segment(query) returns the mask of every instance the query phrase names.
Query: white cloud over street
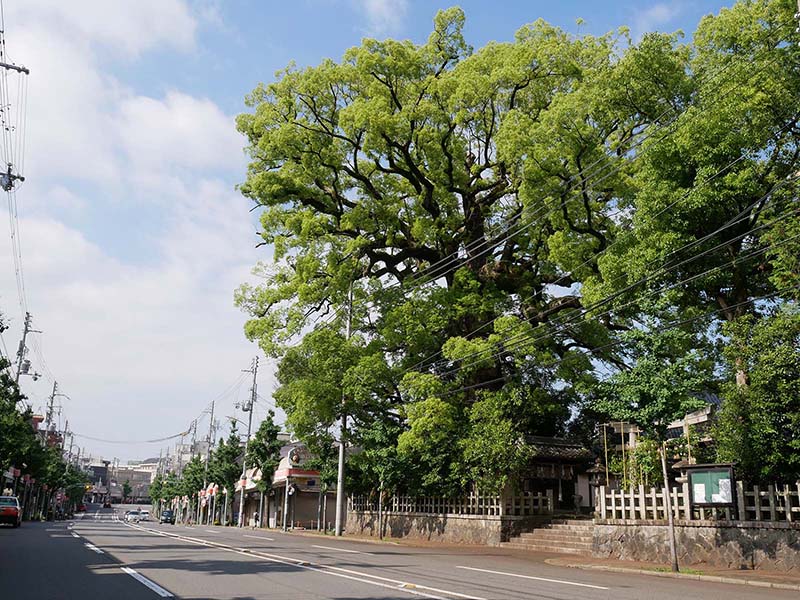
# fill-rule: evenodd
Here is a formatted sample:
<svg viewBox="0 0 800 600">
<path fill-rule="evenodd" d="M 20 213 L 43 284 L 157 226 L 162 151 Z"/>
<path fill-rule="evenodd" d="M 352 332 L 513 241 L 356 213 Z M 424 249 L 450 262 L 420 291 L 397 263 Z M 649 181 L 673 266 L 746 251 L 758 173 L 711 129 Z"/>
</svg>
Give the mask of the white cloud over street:
<svg viewBox="0 0 800 600">
<path fill-rule="evenodd" d="M 171 87 L 158 94 L 144 93 L 114 73 L 114 64 L 131 64 L 150 52 L 195 52 L 198 23 L 187 4 L 178 0 L 126 3 L 34 1 L 19 3 L 6 13 L 8 47 L 13 60 L 31 68 L 26 182 L 18 194 L 24 270 L 29 304 L 48 366 L 70 398 L 62 400 L 73 430 L 100 438 L 147 439 L 178 432 L 245 369 L 257 349 L 242 336 L 244 317 L 233 305 L 233 289 L 249 277 L 250 267 L 265 254 L 254 249 L 256 225 L 247 202 L 233 187 L 244 175 L 243 139 L 236 133 L 233 118 L 212 101 Z M 0 308 L 12 326 L 4 336 L 10 354 L 15 352 L 22 319 L 16 297 L 10 239 L 5 234 L 0 249 Z M 50 381 L 24 379 L 23 387 L 37 409 L 49 393 Z M 125 445 L 123 459 L 158 454 L 158 446 Z M 110 457 L 121 450 L 108 444 L 75 440 Z M 269 397 L 272 375 L 264 368 L 260 393 Z M 33 368 L 43 372 L 46 367 L 31 353 Z"/>
</svg>

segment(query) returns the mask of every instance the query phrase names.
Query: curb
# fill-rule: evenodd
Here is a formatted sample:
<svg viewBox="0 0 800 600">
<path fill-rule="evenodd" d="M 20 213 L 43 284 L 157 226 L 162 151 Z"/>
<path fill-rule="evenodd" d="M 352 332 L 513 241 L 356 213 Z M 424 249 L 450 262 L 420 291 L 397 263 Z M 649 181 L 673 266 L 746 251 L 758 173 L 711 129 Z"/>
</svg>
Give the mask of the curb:
<svg viewBox="0 0 800 600">
<path fill-rule="evenodd" d="M 344 535 L 338 537 L 334 537 L 320 533 L 317 533 L 306 530 L 289 530 L 285 532 L 281 531 L 280 533 L 287 535 L 292 535 L 322 539 L 335 539 L 361 543 L 375 544 L 380 545 L 387 545 L 401 546 L 405 545 L 395 541 L 375 539 L 363 538 Z"/>
<path fill-rule="evenodd" d="M 321 539 L 335 539 L 361 543 L 384 545 L 402 546 L 405 545 L 395 541 L 364 538 L 343 535 L 340 537 L 334 537 L 309 530 L 291 530 L 283 531 L 279 529 L 265 528 L 258 528 L 254 529 L 248 528 L 243 528 L 254 531 L 274 534 L 279 533 L 283 535 L 289 535 L 298 536 Z M 215 525 L 210 526 L 186 525 L 182 525 L 187 528 L 198 528 L 205 527 L 218 528 L 222 530 L 231 529 L 238 530 L 238 527 L 227 527 Z"/>
<path fill-rule="evenodd" d="M 800 591 L 800 584 L 787 584 L 755 579 L 744 579 L 720 576 L 665 572 L 642 569 L 638 569 L 591 564 L 575 564 L 559 559 L 545 559 L 545 563 L 553 566 L 619 573 L 632 574 L 638 574 L 669 578 L 693 580 L 727 584 L 746 585 L 756 587 Z"/>
</svg>

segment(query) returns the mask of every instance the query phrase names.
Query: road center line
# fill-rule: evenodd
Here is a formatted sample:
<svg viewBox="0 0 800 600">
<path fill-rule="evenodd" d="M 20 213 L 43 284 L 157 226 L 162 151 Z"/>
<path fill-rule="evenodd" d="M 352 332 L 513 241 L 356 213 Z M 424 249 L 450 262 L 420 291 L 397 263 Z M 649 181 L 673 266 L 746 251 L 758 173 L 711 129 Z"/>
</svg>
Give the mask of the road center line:
<svg viewBox="0 0 800 600">
<path fill-rule="evenodd" d="M 244 537 L 255 539 L 271 541 L 275 541 L 274 538 L 265 537 L 263 536 L 255 536 L 251 535 L 243 534 L 243 538 Z"/>
<path fill-rule="evenodd" d="M 611 588 L 600 586 L 568 581 L 518 574 L 464 566 L 456 566 L 456 568 L 505 576 L 521 578 L 573 586 L 583 587 L 601 590 L 608 590 Z"/>
<path fill-rule="evenodd" d="M 173 597 L 173 594 L 172 594 L 163 588 L 142 575 L 133 569 L 123 566 L 120 570 L 130 575 L 135 579 L 162 597 Z"/>
<path fill-rule="evenodd" d="M 87 542 L 84 545 L 91 550 L 99 554 L 104 554 L 104 551 L 92 544 Z"/>
<path fill-rule="evenodd" d="M 372 555 L 371 553 L 354 550 L 341 548 L 331 547 L 319 545 L 312 545 L 312 547 L 340 552 L 351 553 L 355 553 L 368 555 Z"/>
<path fill-rule="evenodd" d="M 446 594 L 469 600 L 488 600 L 485 598 L 479 597 L 436 588 L 419 584 L 411 583 L 366 573 L 362 573 L 339 567 L 326 565 L 327 568 L 344 573 L 352 573 L 382 581 L 390 582 L 396 584 L 401 588 L 409 587 L 422 589 Z"/>
<path fill-rule="evenodd" d="M 448 600 L 445 598 L 421 591 L 416 589 L 427 589 L 433 591 L 439 591 L 450 596 L 462 597 L 471 600 L 486 600 L 486 599 L 473 596 L 468 596 L 454 592 L 439 590 L 416 584 L 397 582 L 401 585 L 390 585 L 374 580 L 393 581 L 359 572 L 323 565 L 315 565 L 299 559 L 266 553 L 254 550 L 234 548 L 220 543 L 154 530 L 131 524 L 125 524 L 129 527 L 143 531 L 221 550 L 235 553 L 253 558 L 259 558 L 272 562 L 293 566 L 301 569 L 308 570 L 331 576 L 338 577 L 392 590 L 398 590 L 411 595 L 427 598 L 431 600 Z"/>
</svg>

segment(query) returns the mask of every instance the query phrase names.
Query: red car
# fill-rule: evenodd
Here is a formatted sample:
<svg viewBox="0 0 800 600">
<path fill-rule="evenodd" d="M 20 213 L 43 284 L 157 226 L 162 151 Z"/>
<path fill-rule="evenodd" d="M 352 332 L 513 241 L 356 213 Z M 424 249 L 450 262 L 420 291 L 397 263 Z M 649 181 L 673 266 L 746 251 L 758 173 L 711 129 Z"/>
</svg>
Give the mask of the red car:
<svg viewBox="0 0 800 600">
<path fill-rule="evenodd" d="M 0 523 L 7 523 L 13 525 L 13 527 L 19 527 L 22 522 L 22 514 L 18 500 L 15 496 L 0 496 Z"/>
<path fill-rule="evenodd" d="M 82 503 L 77 505 L 76 512 L 86 512 L 86 505 Z"/>
</svg>

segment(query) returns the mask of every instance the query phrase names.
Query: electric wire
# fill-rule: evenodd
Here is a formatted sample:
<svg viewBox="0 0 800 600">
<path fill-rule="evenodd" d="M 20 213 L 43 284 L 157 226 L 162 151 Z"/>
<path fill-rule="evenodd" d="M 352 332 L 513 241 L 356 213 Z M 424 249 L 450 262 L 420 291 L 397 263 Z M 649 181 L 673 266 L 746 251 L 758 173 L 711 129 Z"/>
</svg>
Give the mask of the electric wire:
<svg viewBox="0 0 800 600">
<path fill-rule="evenodd" d="M 685 109 L 665 124 L 658 125 L 643 136 L 634 144 L 636 148 L 652 136 L 656 132 L 667 128 L 678 120 L 682 116 L 688 111 Z M 752 64 L 743 65 L 743 63 L 732 60 L 724 65 L 721 69 L 717 69 L 708 79 L 708 83 L 725 72 L 729 68 L 734 65 L 751 68 Z M 650 148 L 656 144 L 652 144 L 642 152 L 633 157 L 628 163 L 623 163 L 613 169 L 602 178 L 599 182 L 595 182 L 594 185 L 603 181 L 644 154 Z M 320 324 L 329 325 L 339 318 L 343 310 L 343 307 L 339 307 L 326 322 L 324 319 L 317 319 L 311 325 L 311 329 Z M 439 279 L 452 271 L 456 270 L 461 265 L 458 264 L 444 271 L 437 273 L 435 277 L 432 277 L 425 281 L 420 282 L 421 285 Z M 777 61 L 781 57 L 774 52 L 771 59 L 756 72 L 765 72 L 767 67 Z M 511 234 L 491 241 L 493 248 L 516 234 Z M 563 200 L 560 205 L 553 208 L 545 215 L 545 217 L 562 207 L 566 204 L 567 200 Z M 724 97 L 739 89 L 735 84 L 722 95 Z M 466 264 L 476 259 L 476 256 L 467 256 L 461 264 Z M 670 135 L 675 133 L 677 129 L 666 133 L 656 141 L 661 141 Z M 590 167 L 586 167 L 571 177 L 570 180 L 585 173 L 583 172 Z M 394 287 L 402 287 L 403 283 L 398 282 L 387 287 L 387 289 Z M 605 160 L 607 156 L 604 155 L 589 166 L 594 166 L 597 162 Z M 535 220 L 523 226 L 528 228 L 540 220 Z M 660 115 L 659 119 L 674 109 L 671 108 Z M 419 281 L 419 272 L 412 277 L 413 280 Z M 450 255 L 451 257 L 463 251 L 463 249 L 455 252 Z M 691 114 L 695 117 L 703 111 L 699 111 Z M 595 255 L 590 260 L 596 259 L 600 255 Z M 687 109 L 693 105 L 691 103 L 686 106 Z M 666 211 L 670 207 L 666 207 L 662 212 Z M 428 267 L 428 269 L 435 266 L 435 264 Z M 744 156 L 736 161 L 743 160 Z M 481 243 L 486 243 L 486 240 L 482 240 Z M 712 90 L 706 90 L 709 94 Z M 677 126 L 679 127 L 683 126 L 683 123 Z M 595 171 L 593 174 L 599 173 L 599 171 Z M 614 215 L 606 215 L 607 218 Z M 567 273 L 562 279 L 568 276 Z M 546 205 L 540 208 L 546 208 Z M 618 214 L 623 211 L 617 211 Z M 604 250 L 608 251 L 608 247 Z"/>
<path fill-rule="evenodd" d="M 738 163 L 746 158 L 747 154 L 742 154 L 702 181 L 695 184 L 682 195 L 650 217 L 651 221 L 656 219 L 689 197 L 698 189 L 707 185 L 727 172 Z M 772 189 L 750 205 L 750 206 L 724 225 L 706 236 L 668 254 L 667 258 L 688 247 L 692 247 L 712 237 L 739 221 L 734 221 L 750 210 L 789 182 L 796 179 L 779 181 Z M 591 256 L 571 271 L 575 272 L 591 262 L 596 260 L 629 236 L 635 234 L 636 230 L 630 229 L 625 231 L 600 252 Z M 426 365 L 431 365 L 433 360 L 442 353 L 442 349 L 416 363 L 402 372 L 405 373 Z M 490 326 L 505 315 L 500 315 L 462 336 L 469 338 Z M 763 143 L 768 144 L 771 139 L 780 135 L 790 127 L 791 123 L 787 123 Z M 531 301 L 545 292 L 547 286 L 543 286 L 538 291 L 523 300 Z M 571 273 L 566 273 L 548 285 L 553 286 L 567 279 Z M 612 280 L 613 284 L 620 280 L 620 276 Z M 651 265 L 656 261 L 651 261 Z"/>
<path fill-rule="evenodd" d="M 654 142 L 627 162 L 621 161 L 619 165 L 615 167 L 604 165 L 598 168 L 594 168 L 598 163 L 608 159 L 607 155 L 603 155 L 593 163 L 581 169 L 566 180 L 563 184 L 565 188 L 580 176 L 584 182 L 601 173 L 604 169 L 609 168 L 610 172 L 605 174 L 591 185 L 596 186 L 643 156 L 659 142 L 664 140 L 668 136 L 674 134 L 683 123 L 677 125 L 675 130 L 669 131 L 669 127 L 674 124 L 682 117 L 687 114 L 687 109 L 693 105 L 689 103 L 684 110 L 676 113 L 672 119 L 665 123 L 660 123 L 660 119 L 676 109 L 671 106 L 652 122 L 659 125 L 648 128 L 647 133 L 639 137 L 628 150 L 626 154 L 630 154 L 634 150 L 648 141 L 658 132 L 666 130 L 664 134 Z M 493 248 L 534 225 L 540 218 L 520 225 L 517 231 L 492 240 L 477 240 L 478 244 L 474 249 L 484 245 L 488 246 L 473 256 L 469 256 L 468 251 L 463 263 L 467 263 L 483 256 Z M 704 85 L 722 75 L 726 70 L 734 65 L 744 68 L 752 68 L 752 64 L 744 64 L 740 62 L 730 61 L 722 68 L 717 70 Z M 757 71 L 763 72 L 781 57 L 774 52 L 771 59 Z M 559 205 L 552 208 L 543 216 L 545 218 L 560 208 L 564 209 L 569 199 L 565 199 Z M 734 84 L 716 101 L 719 102 L 739 88 Z M 429 281 L 440 278 L 448 273 L 450 269 L 429 277 Z M 544 204 L 537 213 L 547 208 Z M 695 116 L 702 113 L 693 113 L 689 116 Z M 412 277 L 419 278 L 419 272 Z M 468 245 L 463 251 L 467 250 Z"/>
<path fill-rule="evenodd" d="M 800 284 L 784 289 L 775 291 L 769 294 L 754 297 L 747 300 L 732 304 L 725 308 L 721 308 L 712 309 L 701 314 L 689 318 L 672 320 L 658 326 L 658 331 L 661 332 L 681 327 L 697 321 L 705 319 L 717 313 L 727 310 L 739 308 L 747 305 L 754 304 L 760 301 L 769 300 L 780 295 L 800 288 Z M 494 379 L 479 383 L 461 387 L 453 390 L 448 390 L 438 395 L 438 397 L 444 397 L 465 391 L 479 388 L 511 379 L 509 376 L 503 376 Z M 594 354 L 628 342 L 629 341 L 623 338 L 598 347 L 587 349 L 580 349 L 580 353 L 586 355 Z"/>
<path fill-rule="evenodd" d="M 504 341 L 504 348 L 498 352 L 491 350 L 478 351 L 464 358 L 483 354 L 488 351 L 494 352 L 489 356 L 483 357 L 473 362 L 438 374 L 441 377 L 449 376 L 489 360 L 497 358 L 518 348 L 524 343 L 534 344 L 564 330 L 567 325 L 573 324 L 578 319 L 585 316 L 598 307 L 593 305 L 583 310 L 570 321 L 558 325 L 555 330 L 546 330 L 536 337 L 531 334 L 518 334 Z M 716 266 L 697 274 L 670 284 L 666 287 L 653 290 L 644 295 L 645 298 L 669 291 L 681 285 L 694 282 L 703 277 L 724 268 L 728 268 L 782 246 L 800 237 L 800 233 L 774 244 L 770 244 L 746 254 L 741 255 L 728 263 Z M 611 308 L 598 314 L 592 314 L 589 319 L 594 320 L 615 310 L 621 310 L 639 302 L 642 298 L 636 298 L 621 306 Z M 702 253 L 689 259 L 694 260 L 707 253 Z M 607 304 L 608 298 L 599 301 Z"/>
</svg>

